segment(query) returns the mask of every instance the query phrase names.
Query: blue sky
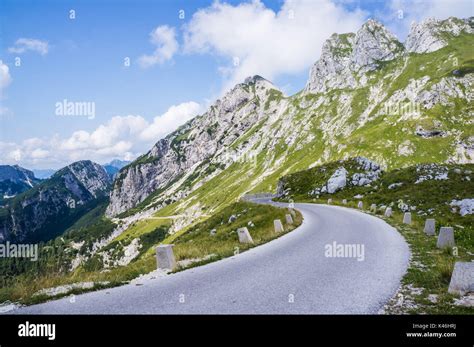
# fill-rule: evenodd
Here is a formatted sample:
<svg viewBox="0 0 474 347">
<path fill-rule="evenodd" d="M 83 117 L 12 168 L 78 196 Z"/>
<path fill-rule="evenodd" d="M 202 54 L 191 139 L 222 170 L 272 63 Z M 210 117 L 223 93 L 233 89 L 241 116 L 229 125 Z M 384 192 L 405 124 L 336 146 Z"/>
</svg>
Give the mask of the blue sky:
<svg viewBox="0 0 474 347">
<path fill-rule="evenodd" d="M 379 19 L 404 41 L 410 22 L 432 16 L 443 18 L 454 15 L 466 17 L 473 5 L 468 1 L 387 1 L 309 0 L 223 2 L 166 0 L 156 1 L 2 1 L 0 5 L 0 73 L 0 145 L 1 163 L 19 164 L 29 168 L 58 168 L 78 159 L 90 159 L 103 163 L 113 158 L 130 159 L 146 151 L 161 137 L 196 114 L 204 112 L 207 106 L 247 75 L 257 73 L 271 80 L 287 94 L 292 94 L 304 88 L 310 66 L 317 60 L 322 43 L 334 32 L 355 31 L 369 17 Z M 56 104 L 65 100 L 76 102 L 94 103 L 95 117 L 56 115 Z M 397 16 L 400 8 L 405 12 L 402 21 Z M 70 10 L 75 10 L 75 19 L 69 19 Z M 21 58 L 21 66 L 15 66 L 16 58 Z M 123 66 L 127 56 L 132 65 Z M 294 9 L 293 18 L 288 20 L 288 13 Z M 145 60 L 153 63 L 144 65 Z"/>
</svg>

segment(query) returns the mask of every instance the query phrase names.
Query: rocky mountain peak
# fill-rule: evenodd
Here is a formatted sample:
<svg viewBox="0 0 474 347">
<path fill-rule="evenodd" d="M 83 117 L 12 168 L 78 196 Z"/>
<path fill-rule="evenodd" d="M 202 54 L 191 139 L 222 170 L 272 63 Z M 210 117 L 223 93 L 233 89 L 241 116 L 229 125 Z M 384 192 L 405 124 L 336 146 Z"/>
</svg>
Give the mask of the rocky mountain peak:
<svg viewBox="0 0 474 347">
<path fill-rule="evenodd" d="M 331 88 L 332 86 L 346 83 L 350 85 L 356 84 L 354 80 L 350 75 L 349 70 L 355 35 L 354 33 L 348 33 L 346 34 L 333 34 L 323 45 L 320 58 L 313 66 L 310 71 L 308 82 L 305 91 L 315 93 L 322 92 L 327 88 Z M 346 75 L 347 78 L 339 81 L 336 76 Z"/>
<path fill-rule="evenodd" d="M 370 19 L 365 23 L 357 33 L 354 40 L 354 47 L 351 59 L 355 69 L 362 68 L 368 70 L 372 70 L 376 68 L 379 61 L 388 61 L 394 59 L 404 51 L 403 46 L 396 37 L 381 24 L 377 21 Z"/>
<path fill-rule="evenodd" d="M 214 103 L 203 115 L 196 117 L 166 137 L 158 141 L 149 152 L 121 170 L 116 178 L 110 198 L 110 203 L 106 212 L 108 216 L 114 216 L 134 206 L 146 199 L 151 193 L 157 189 L 169 188 L 177 178 L 193 169 L 194 165 L 202 164 L 200 169 L 209 167 L 209 160 L 220 153 L 225 148 L 235 141 L 239 136 L 257 123 L 264 114 L 263 110 L 273 91 L 281 92 L 269 81 L 260 76 L 256 75 L 246 78 L 243 82 L 236 85 L 221 98 Z"/>
<path fill-rule="evenodd" d="M 102 201 L 107 195 L 110 188 L 110 179 L 103 166 L 88 160 L 73 163 L 59 170 L 50 178 L 42 181 L 30 189 L 24 194 L 19 194 L 7 201 L 4 208 L 9 212 L 0 216 L 0 240 L 36 241 L 43 240 L 48 240 L 60 234 L 79 218 Z"/>
<path fill-rule="evenodd" d="M 379 61 L 388 61 L 394 59 L 405 51 L 403 46 L 394 35 L 387 30 L 382 24 L 370 18 L 356 33 L 333 34 L 323 45 L 320 59 L 314 64 L 310 72 L 309 79 L 305 91 L 313 93 L 323 92 L 329 89 L 354 88 L 360 84 L 355 75 L 367 71 L 377 69 Z"/>
<path fill-rule="evenodd" d="M 221 112 L 226 113 L 232 112 L 250 100 L 256 97 L 261 99 L 265 98 L 267 91 L 273 89 L 278 90 L 271 82 L 258 75 L 246 77 L 243 83 L 239 83 L 236 85 L 220 99 L 216 101 L 213 107 Z"/>
<path fill-rule="evenodd" d="M 9 166 L 11 165 L 0 165 L 0 181 L 9 180 L 13 182 L 24 182 L 31 186 L 38 181 L 35 177 L 32 171 L 26 169 L 17 165 Z"/>
<path fill-rule="evenodd" d="M 257 90 L 265 90 L 274 89 L 278 90 L 278 89 L 273 83 L 266 79 L 258 75 L 257 75 L 246 77 L 243 83 L 244 85 L 251 86 L 255 86 Z"/>
<path fill-rule="evenodd" d="M 75 178 L 82 183 L 92 196 L 96 197 L 101 194 L 107 191 L 111 182 L 110 177 L 102 166 L 89 160 L 84 160 L 82 161 L 74 162 L 66 167 L 67 170 L 74 175 Z"/>
<path fill-rule="evenodd" d="M 264 81 L 269 82 L 266 79 L 258 75 L 252 75 L 254 76 L 250 76 L 246 78 L 245 77 L 244 83 L 246 84 L 250 84 Z"/>
<path fill-rule="evenodd" d="M 433 18 L 429 18 L 419 23 L 413 22 L 410 29 L 405 45 L 408 52 L 417 53 L 427 53 L 436 51 L 444 47 L 448 44 L 447 40 L 449 35 L 458 36 L 463 32 L 471 34 L 474 33 L 473 17 L 466 19 L 460 19 L 451 17 L 445 20 L 437 20 Z"/>
<path fill-rule="evenodd" d="M 12 198 L 21 193 L 32 188 L 38 184 L 41 181 L 35 177 L 32 171 L 26 169 L 17 165 L 12 166 L 8 165 L 0 165 L 0 206 L 2 206 L 7 200 Z"/>
</svg>

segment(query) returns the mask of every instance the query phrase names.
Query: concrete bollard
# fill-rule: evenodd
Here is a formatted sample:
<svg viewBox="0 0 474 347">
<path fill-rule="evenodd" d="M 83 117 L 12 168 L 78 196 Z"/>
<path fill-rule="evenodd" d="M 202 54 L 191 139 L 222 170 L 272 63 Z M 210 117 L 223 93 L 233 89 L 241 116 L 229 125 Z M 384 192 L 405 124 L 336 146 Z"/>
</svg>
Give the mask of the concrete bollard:
<svg viewBox="0 0 474 347">
<path fill-rule="evenodd" d="M 454 235 L 454 231 L 452 227 L 441 227 L 440 230 L 438 237 L 437 243 L 437 247 L 439 248 L 454 247 L 455 245 Z"/>
<path fill-rule="evenodd" d="M 253 243 L 253 240 L 247 228 L 246 227 L 242 227 L 237 229 L 237 233 L 239 238 L 239 242 L 242 243 Z"/>
<path fill-rule="evenodd" d="M 435 219 L 426 219 L 424 229 L 425 234 L 433 236 L 434 234 L 435 236 Z"/>
<path fill-rule="evenodd" d="M 332 203 L 332 199 L 330 197 L 327 201 L 327 204 L 331 204 Z"/>
<path fill-rule="evenodd" d="M 370 209 L 372 212 L 376 212 L 377 208 L 377 205 L 375 204 L 371 204 Z"/>
<path fill-rule="evenodd" d="M 347 199 L 343 199 L 342 202 L 342 204 L 346 205 L 347 203 Z"/>
<path fill-rule="evenodd" d="M 168 269 L 172 270 L 176 268 L 176 263 L 173 251 L 173 244 L 169 244 L 165 245 L 160 245 L 156 247 L 156 251 L 157 267 L 160 269 Z"/>
<path fill-rule="evenodd" d="M 384 216 L 387 217 L 391 217 L 392 215 L 392 209 L 391 207 L 387 207 L 384 213 Z"/>
<path fill-rule="evenodd" d="M 276 233 L 283 232 L 284 230 L 283 226 L 280 220 L 274 220 L 274 228 Z"/>
<path fill-rule="evenodd" d="M 287 214 L 285 215 L 286 223 L 289 224 L 293 224 L 293 219 L 291 215 L 292 214 Z"/>
<path fill-rule="evenodd" d="M 294 209 L 291 209 L 289 210 L 292 217 L 295 218 L 296 218 L 296 213 Z"/>
<path fill-rule="evenodd" d="M 448 292 L 454 294 L 463 295 L 469 292 L 474 292 L 474 262 L 456 262 L 452 273 L 451 280 L 449 285 Z"/>
<path fill-rule="evenodd" d="M 403 222 L 405 224 L 411 224 L 412 219 L 411 218 L 411 214 L 410 212 L 406 212 L 404 213 Z"/>
<path fill-rule="evenodd" d="M 358 202 L 358 207 L 359 209 L 363 209 L 363 202 L 361 201 Z"/>
</svg>

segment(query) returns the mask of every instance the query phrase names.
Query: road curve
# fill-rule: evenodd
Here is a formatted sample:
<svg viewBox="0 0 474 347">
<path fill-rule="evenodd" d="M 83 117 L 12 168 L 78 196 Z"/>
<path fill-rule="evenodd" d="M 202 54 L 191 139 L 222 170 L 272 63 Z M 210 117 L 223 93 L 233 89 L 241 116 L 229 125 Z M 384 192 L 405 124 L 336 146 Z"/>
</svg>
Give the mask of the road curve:
<svg viewBox="0 0 474 347">
<path fill-rule="evenodd" d="M 407 267 L 410 254 L 407 243 L 395 229 L 380 219 L 355 210 L 341 207 L 310 204 L 294 204 L 304 217 L 304 223 L 292 232 L 270 242 L 233 257 L 164 277 L 146 281 L 140 286 L 130 284 L 119 287 L 78 295 L 73 303 L 67 298 L 18 309 L 9 313 L 24 314 L 242 314 L 375 314 L 394 294 Z M 334 242 L 341 244 L 353 244 L 364 245 L 364 261 L 348 257 L 325 257 L 325 246 Z"/>
</svg>

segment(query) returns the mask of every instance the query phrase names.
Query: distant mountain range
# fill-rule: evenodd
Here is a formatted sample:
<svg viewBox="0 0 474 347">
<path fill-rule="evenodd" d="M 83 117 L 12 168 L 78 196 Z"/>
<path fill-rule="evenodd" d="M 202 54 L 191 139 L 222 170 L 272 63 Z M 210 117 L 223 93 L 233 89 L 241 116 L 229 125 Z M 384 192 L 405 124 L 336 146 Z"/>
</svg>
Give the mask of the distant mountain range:
<svg viewBox="0 0 474 347">
<path fill-rule="evenodd" d="M 23 168 L 17 165 L 13 166 L 5 165 L 0 165 L 0 207 L 4 202 L 4 200 L 11 198 L 25 191 L 30 189 L 41 181 L 35 177 L 32 171 Z"/>
<path fill-rule="evenodd" d="M 130 163 L 130 161 L 126 161 L 117 159 L 115 159 L 108 163 L 103 165 L 104 168 L 109 175 L 113 178 L 119 171 L 119 170 Z"/>
<path fill-rule="evenodd" d="M 33 172 L 36 178 L 41 179 L 46 179 L 51 177 L 57 170 L 51 169 L 32 169 Z"/>
<path fill-rule="evenodd" d="M 13 240 L 19 242 L 45 241 L 60 235 L 77 220 L 100 203 L 107 199 L 111 182 L 111 178 L 101 165 L 88 161 L 78 161 L 56 172 L 51 178 L 38 182 L 33 186 L 6 202 L 4 207 L 0 209 L 0 240 Z"/>
<path fill-rule="evenodd" d="M 30 240 L 45 241 L 63 232 L 86 213 L 99 204 L 108 201 L 108 196 L 110 185 L 117 172 L 130 162 L 116 159 L 109 163 L 101 165 L 88 161 L 81 161 L 73 163 L 59 170 L 37 170 L 31 171 L 16 165 L 0 165 L 0 223 L 0 240 L 6 239 L 23 241 Z M 35 176 L 34 172 L 38 172 L 43 179 Z"/>
<path fill-rule="evenodd" d="M 123 167 L 130 163 L 130 161 L 121 160 L 117 159 L 115 159 L 110 162 L 102 165 L 108 174 L 112 177 Z M 51 177 L 57 170 L 51 169 L 32 169 L 32 170 L 36 178 L 41 179 L 46 179 Z"/>
</svg>

